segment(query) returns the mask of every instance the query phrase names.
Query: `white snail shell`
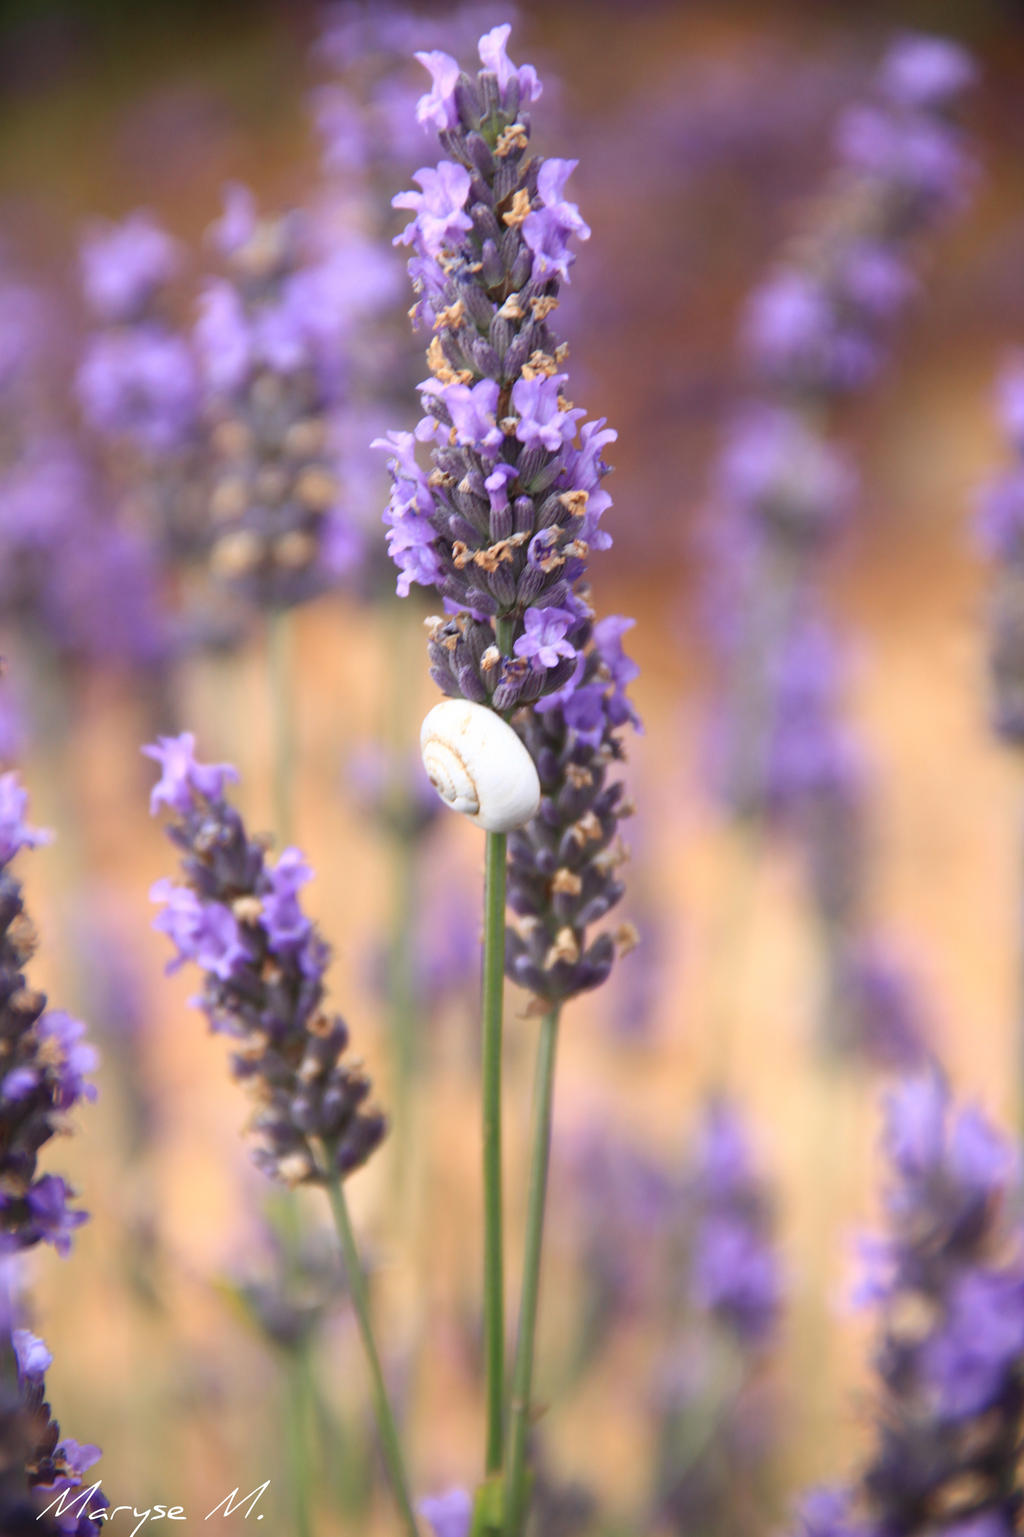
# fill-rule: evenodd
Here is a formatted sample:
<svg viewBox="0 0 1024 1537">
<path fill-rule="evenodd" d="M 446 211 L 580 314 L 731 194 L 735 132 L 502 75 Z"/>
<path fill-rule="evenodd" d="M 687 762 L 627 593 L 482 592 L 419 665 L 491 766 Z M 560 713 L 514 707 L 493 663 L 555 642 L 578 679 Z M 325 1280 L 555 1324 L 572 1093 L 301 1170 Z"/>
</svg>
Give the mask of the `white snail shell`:
<svg viewBox="0 0 1024 1537">
<path fill-rule="evenodd" d="M 525 745 L 510 725 L 488 707 L 464 700 L 446 699 L 430 709 L 421 726 L 421 751 L 425 770 L 442 800 L 488 832 L 508 832 L 523 825 L 537 813 L 542 793 L 536 768 Z"/>
</svg>

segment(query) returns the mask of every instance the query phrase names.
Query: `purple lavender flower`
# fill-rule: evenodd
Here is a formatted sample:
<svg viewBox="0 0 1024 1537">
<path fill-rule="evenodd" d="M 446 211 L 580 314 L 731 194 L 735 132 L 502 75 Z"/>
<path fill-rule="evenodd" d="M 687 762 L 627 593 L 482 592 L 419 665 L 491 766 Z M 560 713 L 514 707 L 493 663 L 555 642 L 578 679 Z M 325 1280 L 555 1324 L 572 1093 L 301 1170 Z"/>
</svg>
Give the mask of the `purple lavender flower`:
<svg viewBox="0 0 1024 1537">
<path fill-rule="evenodd" d="M 565 282 L 569 282 L 569 269 L 574 259 L 569 242 L 572 237 L 587 240 L 592 232 L 580 215 L 577 206 L 562 197 L 565 184 L 578 162 L 565 160 L 549 159 L 544 161 L 538 173 L 537 188 L 542 205 L 529 213 L 523 223 L 523 238 L 533 254 L 536 268 L 541 275 L 547 272 L 556 274 Z"/>
<path fill-rule="evenodd" d="M 80 246 L 84 295 L 96 329 L 86 338 L 74 384 L 84 422 L 103 450 L 113 485 L 136 509 L 141 508 L 152 531 L 175 558 L 193 558 L 206 551 L 207 529 L 202 526 L 196 484 L 201 481 L 203 450 L 199 418 L 199 378 L 193 350 L 170 318 L 169 287 L 181 268 L 177 245 L 146 213 L 137 213 L 103 231 L 88 230 Z"/>
<path fill-rule="evenodd" d="M 180 262 L 178 246 L 146 211 L 137 211 L 119 225 L 95 225 L 87 231 L 82 241 L 80 253 L 82 283 L 87 301 L 100 318 L 111 323 L 129 322 L 150 307 L 154 298 L 176 275 Z"/>
<path fill-rule="evenodd" d="M 889 1231 L 873 1266 L 872 1296 L 881 1311 L 874 1363 L 881 1393 L 875 1441 L 865 1467 L 848 1489 L 814 1501 L 803 1522 L 811 1533 L 914 1532 L 933 1528 L 955 1533 L 1013 1531 L 1019 1502 L 1016 1473 L 1024 1411 L 1024 1246 L 1015 1210 L 1018 1158 L 976 1109 L 955 1110 L 941 1077 L 935 1073 L 909 1080 L 888 1100 L 885 1139 L 890 1171 L 885 1197 Z"/>
<path fill-rule="evenodd" d="M 470 190 L 470 175 L 464 167 L 452 162 L 442 161 L 436 169 L 424 168 L 416 172 L 413 178 L 423 190 L 398 194 L 393 201 L 395 207 L 411 209 L 416 215 L 397 238 L 401 244 L 415 244 L 422 254 L 437 258 L 445 247 L 458 239 L 460 234 L 472 228 L 472 222 L 463 209 Z"/>
<path fill-rule="evenodd" d="M 184 817 L 191 810 L 197 795 L 209 800 L 222 800 L 225 784 L 238 782 L 238 771 L 231 764 L 203 765 L 195 761 L 195 735 L 187 732 L 172 738 L 159 738 L 156 744 L 143 748 L 143 754 L 160 764 L 161 776 L 150 795 L 150 814 L 155 815 L 161 806 Z"/>
<path fill-rule="evenodd" d="M 72 1233 L 88 1215 L 69 1205 L 75 1193 L 60 1176 L 39 1173 L 37 1161 L 40 1150 L 59 1128 L 64 1115 L 82 1099 L 95 1100 L 95 1090 L 85 1079 L 98 1065 L 95 1050 L 83 1040 L 84 1026 L 61 1011 L 46 1011 L 46 996 L 29 985 L 22 970 L 35 948 L 35 935 L 23 903 L 20 884 L 8 868 L 20 849 L 35 847 L 46 838 L 25 822 L 26 796 L 14 773 L 0 776 L 0 1031 L 4 1044 L 4 1068 L 0 1084 L 0 1249 L 8 1252 L 48 1241 L 63 1255 L 69 1251 Z"/>
<path fill-rule="evenodd" d="M 297 849 L 285 849 L 275 865 L 268 864 L 263 844 L 249 838 L 237 812 L 224 798 L 224 785 L 238 776 L 226 765 L 201 765 L 194 760 L 194 739 L 188 733 L 143 750 L 160 763 L 164 773 L 151 801 L 154 813 L 164 804 L 175 814 L 167 833 L 181 851 L 185 885 L 159 881 L 152 894 L 167 905 L 154 924 L 169 934 L 178 952 L 171 967 L 194 960 L 204 972 L 200 1003 L 213 1028 L 236 1039 L 231 1073 L 249 1088 L 257 1107 L 250 1127 L 257 1139 L 254 1161 L 267 1173 L 290 1184 L 326 1182 L 334 1170 L 345 1176 L 365 1163 L 385 1135 L 385 1119 L 366 1105 L 371 1085 L 358 1069 L 344 1062 L 349 1033 L 341 1018 L 324 1013 L 324 976 L 331 953 L 315 927 L 302 913 L 297 894 L 311 872 Z"/>
<path fill-rule="evenodd" d="M 576 657 L 575 649 L 567 639 L 567 632 L 576 623 L 576 615 L 566 609 L 553 608 L 545 610 L 531 609 L 524 615 L 525 633 L 516 641 L 513 649 L 515 655 L 532 659 L 545 668 L 557 667 L 562 656 Z"/>
<path fill-rule="evenodd" d="M 436 1537 L 468 1537 L 472 1507 L 471 1497 L 463 1488 L 452 1488 L 439 1495 L 423 1497 L 419 1502 L 419 1511 L 431 1525 Z"/>
<path fill-rule="evenodd" d="M 955 101 L 975 80 L 976 70 L 971 60 L 958 45 L 939 37 L 909 34 L 895 41 L 889 49 L 880 72 L 879 84 L 882 94 L 896 105 L 914 110 L 931 108 L 940 109 Z"/>
<path fill-rule="evenodd" d="M 146 537 L 111 515 L 95 473 L 71 438 L 53 429 L 45 416 L 33 415 L 31 429 L 19 437 L 0 477 L 0 528 L 4 537 L 0 562 L 0 606 L 17 627 L 60 658 L 113 664 L 151 671 L 166 659 L 168 640 L 153 548 Z"/>
<path fill-rule="evenodd" d="M 183 339 L 153 326 L 139 326 L 129 330 L 97 334 L 88 345 L 77 375 L 77 391 L 87 423 L 103 437 L 131 442 L 153 456 L 187 443 L 196 425 L 197 383 L 193 356 Z"/>
<path fill-rule="evenodd" d="M 16 773 L 8 772 L 0 776 L 0 865 L 6 865 L 21 848 L 38 848 L 52 840 L 52 832 L 31 827 L 25 819 L 28 797 Z"/>
</svg>

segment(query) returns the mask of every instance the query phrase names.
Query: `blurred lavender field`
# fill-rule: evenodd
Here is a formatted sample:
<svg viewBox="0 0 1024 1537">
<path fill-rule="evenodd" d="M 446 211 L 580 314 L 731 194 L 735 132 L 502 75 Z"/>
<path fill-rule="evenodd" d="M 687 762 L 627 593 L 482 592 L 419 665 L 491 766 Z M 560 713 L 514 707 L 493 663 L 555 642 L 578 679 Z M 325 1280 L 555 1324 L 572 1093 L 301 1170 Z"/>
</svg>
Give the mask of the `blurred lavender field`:
<svg viewBox="0 0 1024 1537">
<path fill-rule="evenodd" d="M 542 154 L 578 159 L 569 192 L 590 228 L 560 299 L 575 403 L 612 423 L 608 557 L 588 527 L 595 608 L 637 618 L 615 679 L 644 724 L 628 741 L 629 859 L 602 872 L 623 884 L 610 979 L 568 1005 L 562 1034 L 531 1435 L 535 1534 L 710 1533 L 1012 1530 L 1017 1485 L 992 1492 L 1024 1410 L 1024 1315 L 1014 1162 L 1023 1104 L 1020 746 L 1024 673 L 1021 359 L 1024 333 L 1024 22 L 1013 5 L 596 4 L 132 7 L 13 5 L 0 15 L 0 768 L 18 770 L 34 824 L 57 835 L 15 864 L 40 941 L 30 979 L 90 1029 L 99 1093 L 42 1163 L 64 1175 L 91 1216 L 66 1259 L 30 1251 L 28 1323 L 54 1353 L 45 1391 L 67 1432 L 103 1446 L 103 1481 L 114 1502 L 182 1504 L 196 1524 L 231 1490 L 271 1482 L 261 1508 L 280 1531 L 394 1532 L 348 1290 L 315 1191 L 299 1191 L 299 1230 L 239 1137 L 247 1112 L 186 971 L 171 976 L 149 893 L 177 859 L 148 810 L 155 772 L 141 744 L 193 731 L 202 763 L 235 763 L 247 832 L 301 848 L 315 874 L 302 899 L 333 949 L 325 980 L 391 1126 L 383 1148 L 349 1186 L 384 1357 L 418 1498 L 474 1486 L 481 1436 L 479 1097 L 480 834 L 441 809 L 418 765 L 419 720 L 439 696 L 424 664 L 433 594 L 399 603 L 385 543 L 388 467 L 370 439 L 413 427 L 427 339 L 410 334 L 401 194 L 438 155 L 415 110 L 430 83 L 411 53 L 439 48 L 471 61 L 479 34 L 511 20 L 510 51 L 544 76 L 532 140 Z M 514 1303 L 523 1238 L 536 998 L 506 988 L 506 1271 Z M 964 49 L 884 74 L 887 50 L 918 28 Z M 467 1530 L 451 1500 L 425 1510 L 439 1537 Z M 919 1499 L 900 1484 L 914 1457 L 932 1461 Z M 304 1517 L 293 1508 L 296 1464 L 312 1490 Z"/>
</svg>

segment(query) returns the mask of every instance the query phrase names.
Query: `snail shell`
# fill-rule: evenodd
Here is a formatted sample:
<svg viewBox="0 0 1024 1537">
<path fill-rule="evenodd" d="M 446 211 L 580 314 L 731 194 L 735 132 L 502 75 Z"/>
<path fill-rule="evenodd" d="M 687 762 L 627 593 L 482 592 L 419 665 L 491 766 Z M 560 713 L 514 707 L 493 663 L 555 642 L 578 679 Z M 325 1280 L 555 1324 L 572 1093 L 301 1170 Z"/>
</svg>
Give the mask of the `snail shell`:
<svg viewBox="0 0 1024 1537">
<path fill-rule="evenodd" d="M 525 745 L 510 725 L 488 707 L 463 700 L 446 699 L 432 708 L 423 721 L 420 740 L 424 768 L 442 800 L 488 832 L 506 832 L 522 826 L 536 814 L 542 794 L 536 768 Z"/>
</svg>

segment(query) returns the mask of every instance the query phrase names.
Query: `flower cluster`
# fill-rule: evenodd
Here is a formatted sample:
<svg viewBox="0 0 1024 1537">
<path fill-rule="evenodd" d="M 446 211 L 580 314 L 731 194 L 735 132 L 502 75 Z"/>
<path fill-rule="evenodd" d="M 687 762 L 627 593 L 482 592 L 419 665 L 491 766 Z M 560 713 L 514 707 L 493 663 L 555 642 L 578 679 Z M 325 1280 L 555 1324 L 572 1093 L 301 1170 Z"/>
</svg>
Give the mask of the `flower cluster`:
<svg viewBox="0 0 1024 1537">
<path fill-rule="evenodd" d="M 974 1531 L 1005 1534 L 1015 1530 L 1019 1512 L 1017 1466 L 1024 1419 L 1024 1254 L 1018 1220 L 1004 1210 L 1016 1184 L 1015 1153 L 975 1109 L 955 1110 L 938 1074 L 911 1079 L 889 1098 L 885 1144 L 892 1174 L 885 1198 L 890 1232 L 868 1250 L 871 1263 L 865 1293 L 880 1308 L 880 1331 L 874 1357 L 881 1392 L 876 1439 L 868 1463 L 852 1488 L 816 1492 L 803 1511 L 808 1533 L 852 1537 L 871 1532 Z"/>
<path fill-rule="evenodd" d="M 23 970 L 35 947 L 35 933 L 24 907 L 21 885 L 9 867 L 20 849 L 35 847 L 48 836 L 30 827 L 25 820 L 27 798 L 14 773 L 0 775 L 0 1187 L 0 1249 L 7 1253 L 49 1241 L 62 1255 L 69 1251 L 72 1233 L 88 1216 L 70 1205 L 74 1192 L 61 1176 L 38 1173 L 37 1160 L 41 1148 L 62 1126 L 67 1113 L 82 1099 L 95 1100 L 96 1092 L 86 1079 L 97 1063 L 96 1051 L 84 1041 L 84 1026 L 64 1012 L 46 1009 L 46 996 L 28 984 Z"/>
<path fill-rule="evenodd" d="M 595 623 L 577 682 L 546 698 L 524 717 L 521 729 L 536 766 L 542 793 L 540 808 L 530 823 L 509 835 L 508 901 L 514 915 L 506 933 L 506 970 L 511 979 L 530 990 L 544 1006 L 553 1006 L 605 981 L 616 955 L 631 948 L 637 937 L 631 925 L 623 923 L 614 936 L 606 930 L 590 940 L 587 931 L 617 904 L 625 891 L 618 873 L 628 853 L 619 835 L 619 824 L 632 810 L 621 779 L 610 777 L 614 766 L 624 759 L 621 728 L 637 721 L 625 691 L 638 670 L 622 651 L 622 634 L 631 622 L 612 616 Z"/>
<path fill-rule="evenodd" d="M 764 379 L 794 399 L 827 400 L 863 389 L 884 365 L 891 330 L 917 288 L 906 259 L 913 239 L 963 203 L 974 170 L 953 113 L 974 75 L 973 63 L 957 45 L 936 37 L 906 36 L 892 46 L 879 68 L 872 98 L 847 110 L 839 121 L 836 145 L 838 160 L 835 202 L 814 232 L 800 259 L 780 266 L 751 299 L 745 335 L 752 358 Z"/>
<path fill-rule="evenodd" d="M 370 249 L 345 247 L 333 257 L 313 251 L 309 228 L 298 215 L 260 219 L 249 190 L 237 185 L 228 188 L 225 213 L 211 232 L 228 274 L 205 284 L 195 336 L 200 362 L 204 406 L 214 462 L 208 509 L 212 525 L 214 571 L 256 605 L 273 608 L 297 604 L 335 582 L 358 559 L 358 538 L 341 505 L 332 434 L 334 406 L 347 378 L 346 336 L 361 306 L 379 302 L 380 281 Z"/>
<path fill-rule="evenodd" d="M 181 851 L 185 884 L 160 880 L 151 895 L 165 906 L 154 924 L 171 938 L 178 954 L 169 969 L 194 961 L 204 973 L 201 1005 L 213 1028 L 238 1042 L 231 1062 L 235 1079 L 248 1086 L 255 1104 L 251 1128 L 257 1140 L 255 1160 L 265 1172 L 290 1184 L 327 1182 L 335 1172 L 344 1176 L 363 1165 L 385 1136 L 385 1119 L 366 1104 L 372 1087 L 356 1066 L 345 1063 L 349 1032 L 340 1017 L 324 1012 L 324 978 L 330 949 L 302 910 L 298 894 L 312 873 L 297 848 L 285 848 L 272 866 L 261 843 L 249 838 L 238 812 L 224 799 L 225 786 L 238 777 L 229 765 L 202 765 L 195 760 L 193 735 L 186 733 L 143 749 L 160 764 L 161 776 L 151 795 L 151 812 L 165 808 L 174 816 L 168 834 Z"/>
<path fill-rule="evenodd" d="M 76 377 L 76 393 L 85 423 L 109 451 L 113 476 L 128 487 L 133 500 L 143 504 L 152 529 L 158 529 L 172 557 L 198 556 L 205 550 L 207 530 L 201 493 L 202 436 L 200 432 L 198 370 L 190 342 L 172 323 L 169 306 L 170 288 L 182 268 L 180 248 L 147 212 L 137 211 L 118 224 L 88 228 L 79 247 L 83 296 L 97 328 L 86 339 Z"/>
<path fill-rule="evenodd" d="M 418 1511 L 429 1522 L 435 1537 L 468 1537 L 472 1511 L 472 1501 L 467 1491 L 459 1487 L 453 1487 L 437 1495 L 423 1497 L 418 1503 Z"/>
<path fill-rule="evenodd" d="M 774 1338 L 782 1300 L 782 1277 L 773 1238 L 773 1213 L 763 1177 L 757 1168 L 748 1132 L 735 1106 L 719 1099 L 707 1107 L 697 1134 L 690 1176 L 690 1199 L 693 1211 L 691 1300 L 699 1310 L 713 1317 L 745 1348 L 762 1348 Z"/>
<path fill-rule="evenodd" d="M 198 406 L 197 379 L 192 355 L 186 340 L 174 331 L 162 312 L 168 284 L 178 273 L 180 258 L 174 241 L 146 214 L 138 212 L 116 226 L 91 228 L 83 239 L 81 250 L 82 282 L 86 301 L 103 327 L 88 339 L 77 376 L 77 391 L 86 420 L 101 436 L 124 440 L 146 453 L 162 452 L 186 444 L 195 430 Z"/>
<path fill-rule="evenodd" d="M 104 487 L 63 419 L 63 410 L 54 397 L 59 376 L 55 337 L 68 327 L 54 296 L 27 286 L 11 272 L 0 268 L 0 612 L 46 653 L 77 661 L 124 664 L 149 671 L 165 660 L 167 643 L 152 548 L 141 532 L 110 513 Z"/>
<path fill-rule="evenodd" d="M 993 726 L 1001 738 L 1013 746 L 1024 742 L 1024 359 L 1014 359 L 999 383 L 998 400 L 1003 427 L 1015 457 L 1015 464 L 983 490 L 977 529 L 985 552 L 993 566 L 994 578 L 989 603 L 989 649 Z"/>
<path fill-rule="evenodd" d="M 614 434 L 567 401 L 566 347 L 548 325 L 573 259 L 569 241 L 590 234 L 564 187 L 575 162 L 529 156 L 529 105 L 540 95 L 540 84 L 531 66 L 514 67 L 505 52 L 509 28 L 503 25 L 480 39 L 481 73 L 472 80 L 447 53 L 420 54 L 434 85 L 418 104 L 420 120 L 436 128 L 449 159 L 415 173 L 419 188 L 394 200 L 415 215 L 398 239 L 414 247 L 409 269 L 417 296 L 414 317 L 432 333 L 427 356 L 432 375 L 421 387 L 425 415 L 414 433 L 392 433 L 379 444 L 390 452 L 394 490 L 385 518 L 402 594 L 414 583 L 436 588 L 451 619 L 433 626 L 430 650 L 433 675 L 443 690 L 506 712 L 558 690 L 578 677 L 590 610 L 579 590 L 588 551 L 610 543 L 599 522 L 610 500 L 600 485 L 607 468 L 601 454 Z M 432 444 L 433 468 L 428 474 L 415 455 L 418 442 Z M 508 628 L 507 644 L 496 645 L 498 624 Z"/>
<path fill-rule="evenodd" d="M 100 1449 L 63 1436 L 46 1400 L 45 1376 L 53 1357 L 42 1341 L 26 1330 L 7 1326 L 0 1350 L 6 1364 L 0 1389 L 0 1529 L 9 1537 L 99 1537 L 109 1502 L 95 1484 L 85 1488 L 85 1474 L 100 1457 Z"/>
</svg>

